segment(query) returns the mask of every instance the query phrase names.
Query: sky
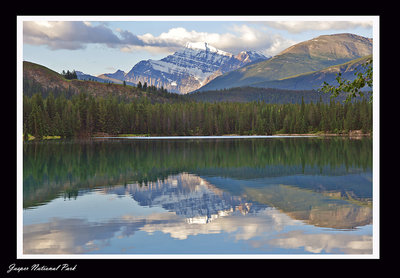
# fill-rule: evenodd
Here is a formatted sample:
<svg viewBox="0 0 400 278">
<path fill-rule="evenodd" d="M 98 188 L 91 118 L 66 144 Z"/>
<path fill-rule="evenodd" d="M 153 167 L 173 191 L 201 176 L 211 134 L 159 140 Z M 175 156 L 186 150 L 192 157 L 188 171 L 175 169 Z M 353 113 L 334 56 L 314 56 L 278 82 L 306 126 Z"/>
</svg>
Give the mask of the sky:
<svg viewBox="0 0 400 278">
<path fill-rule="evenodd" d="M 67 16 L 24 16 L 19 18 L 22 30 L 22 40 L 19 44 L 22 49 L 22 60 L 40 64 L 58 72 L 65 70 L 76 70 L 96 76 L 105 73 L 113 73 L 119 69 L 128 72 L 139 61 L 148 59 L 159 60 L 182 48 L 188 42 L 206 42 L 217 48 L 235 55 L 241 51 L 248 50 L 258 51 L 267 56 L 274 56 L 291 45 L 323 35 L 341 33 L 351 33 L 369 38 L 373 38 L 375 17 L 367 16 L 313 16 L 301 17 L 289 16 L 285 17 L 267 16 L 214 16 L 210 17 L 160 16 L 155 17 L 145 16 L 125 17 Z"/>
</svg>

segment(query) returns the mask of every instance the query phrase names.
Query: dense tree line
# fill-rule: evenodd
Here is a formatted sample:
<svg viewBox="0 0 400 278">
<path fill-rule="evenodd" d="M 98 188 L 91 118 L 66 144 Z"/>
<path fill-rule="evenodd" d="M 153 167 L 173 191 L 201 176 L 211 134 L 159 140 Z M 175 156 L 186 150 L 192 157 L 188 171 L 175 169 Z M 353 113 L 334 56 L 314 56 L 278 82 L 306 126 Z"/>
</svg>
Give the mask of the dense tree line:
<svg viewBox="0 0 400 278">
<path fill-rule="evenodd" d="M 316 90 L 291 90 L 271 88 L 245 87 L 236 87 L 234 88 L 205 91 L 196 92 L 188 94 L 185 96 L 190 100 L 205 102 L 240 102 L 263 101 L 267 103 L 301 103 L 302 99 L 305 103 L 318 102 L 321 98 L 323 102 L 329 102 L 331 97 L 327 94 Z M 335 100 L 342 101 L 346 99 L 346 95 L 340 93 Z"/>
<path fill-rule="evenodd" d="M 63 77 L 69 80 L 76 79 L 78 79 L 77 75 L 75 70 L 74 69 L 71 73 L 68 69 L 66 73 L 64 69 L 61 74 Z"/>
<path fill-rule="evenodd" d="M 40 93 L 43 98 L 47 98 L 51 92 L 55 98 L 56 98 L 62 95 L 68 99 L 71 99 L 72 96 L 79 93 L 79 92 L 70 86 L 66 89 L 61 87 L 62 86 L 58 86 L 51 88 L 45 88 L 38 82 L 32 79 L 24 78 L 23 81 L 23 95 L 25 96 L 32 97 L 35 93 Z"/>
<path fill-rule="evenodd" d="M 321 101 L 308 103 L 303 101 L 299 104 L 269 104 L 262 101 L 244 103 L 224 102 L 209 103 L 198 102 L 152 103 L 145 97 L 127 102 L 119 100 L 116 96 L 96 97 L 83 93 L 75 95 L 68 99 L 62 95 L 56 97 L 51 93 L 44 99 L 41 94 L 37 93 L 30 97 L 24 94 L 23 103 L 23 126 L 25 135 L 30 134 L 38 138 L 55 135 L 68 138 L 75 137 L 88 137 L 97 132 L 112 134 L 186 135 L 212 135 L 235 134 L 245 135 L 287 133 L 305 133 L 321 131 L 338 133 L 361 129 L 365 132 L 372 132 L 372 104 L 365 100 L 361 101 L 344 103 L 332 101 L 325 103 Z"/>
</svg>

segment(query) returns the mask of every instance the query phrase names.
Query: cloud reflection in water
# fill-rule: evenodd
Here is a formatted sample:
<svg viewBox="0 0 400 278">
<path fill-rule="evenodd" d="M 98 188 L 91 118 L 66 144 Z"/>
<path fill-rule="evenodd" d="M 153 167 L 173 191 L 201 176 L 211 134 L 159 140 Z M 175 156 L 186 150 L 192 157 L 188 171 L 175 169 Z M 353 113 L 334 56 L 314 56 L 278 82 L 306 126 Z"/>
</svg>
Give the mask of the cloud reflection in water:
<svg viewBox="0 0 400 278">
<path fill-rule="evenodd" d="M 111 253 L 142 253 L 141 242 L 150 242 L 162 234 L 167 235 L 166 246 L 180 246 L 174 251 L 195 254 L 199 243 L 195 239 L 199 236 L 207 236 L 206 240 L 217 240 L 216 236 L 223 236 L 224 241 L 228 241 L 232 249 L 227 252 L 238 253 L 245 245 L 249 252 L 273 252 L 277 249 L 293 252 L 363 254 L 372 252 L 372 232 L 367 229 L 363 232 L 355 231 L 334 231 L 310 225 L 301 220 L 297 220 L 290 214 L 285 213 L 281 210 L 261 203 L 252 203 L 240 196 L 234 196 L 210 184 L 207 180 L 193 174 L 181 173 L 142 187 L 137 184 L 109 187 L 87 193 L 69 202 L 62 202 L 63 216 L 42 215 L 40 221 L 28 221 L 24 227 L 23 242 L 23 254 L 54 254 Z M 99 216 L 104 211 L 113 211 L 112 215 L 103 213 L 109 217 L 87 217 L 90 212 L 86 211 L 79 215 L 71 208 L 81 206 L 80 202 L 87 202 L 86 197 L 90 197 Z M 56 206 L 57 199 L 44 206 L 38 207 L 34 210 L 24 210 L 24 219 L 28 219 L 32 213 L 39 213 L 47 206 L 47 211 L 57 212 L 50 206 Z M 224 253 L 228 251 L 215 243 L 214 253 Z M 113 246 L 114 241 L 118 241 L 122 244 Z M 159 253 L 169 253 L 160 249 Z"/>
</svg>

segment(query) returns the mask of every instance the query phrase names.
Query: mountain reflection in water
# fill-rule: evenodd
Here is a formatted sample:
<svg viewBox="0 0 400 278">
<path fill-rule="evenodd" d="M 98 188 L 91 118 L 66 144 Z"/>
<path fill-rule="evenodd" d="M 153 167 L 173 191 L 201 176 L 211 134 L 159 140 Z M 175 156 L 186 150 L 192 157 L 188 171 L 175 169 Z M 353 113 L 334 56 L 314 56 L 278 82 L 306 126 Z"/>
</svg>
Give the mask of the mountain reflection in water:
<svg viewBox="0 0 400 278">
<path fill-rule="evenodd" d="M 357 162 L 343 156 L 343 149 L 356 154 L 372 145 L 370 141 L 337 140 L 327 141 L 303 138 L 299 141 L 285 140 L 280 142 L 250 140 L 226 142 L 158 142 L 125 143 L 118 141 L 107 141 L 84 143 L 33 144 L 24 146 L 24 208 L 23 252 L 27 254 L 75 254 L 79 253 L 156 254 L 190 253 L 194 254 L 249 253 L 278 254 L 331 253 L 368 254 L 372 253 L 372 176 L 369 162 Z M 298 148 L 319 154 L 327 150 L 336 154 L 322 164 L 322 157 L 310 161 L 285 152 L 305 154 Z M 247 153 L 245 157 L 237 156 L 237 153 Z M 363 153 L 363 158 L 369 159 L 368 154 Z M 293 164 L 288 158 L 293 157 Z"/>
</svg>

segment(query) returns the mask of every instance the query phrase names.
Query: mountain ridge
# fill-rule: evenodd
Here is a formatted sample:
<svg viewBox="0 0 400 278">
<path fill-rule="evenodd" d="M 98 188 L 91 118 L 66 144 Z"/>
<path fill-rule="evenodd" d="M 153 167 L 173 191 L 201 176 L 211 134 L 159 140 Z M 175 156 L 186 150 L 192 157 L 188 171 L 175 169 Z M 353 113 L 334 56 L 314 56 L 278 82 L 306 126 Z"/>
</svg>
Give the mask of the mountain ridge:
<svg viewBox="0 0 400 278">
<path fill-rule="evenodd" d="M 134 86 L 129 88 L 133 91 L 138 91 L 135 87 L 138 82 L 145 83 L 154 91 L 155 87 L 166 89 L 170 92 L 181 93 L 204 91 L 216 91 L 229 88 L 244 87 L 272 88 L 284 90 L 307 90 L 318 89 L 324 81 L 335 82 L 336 74 L 340 72 L 345 79 L 352 80 L 358 66 L 372 58 L 372 54 L 362 57 L 358 56 L 372 51 L 372 39 L 346 33 L 320 36 L 313 39 L 296 44 L 284 50 L 279 54 L 269 59 L 255 51 L 243 51 L 235 55 L 220 50 L 204 42 L 198 43 L 187 43 L 186 47 L 160 60 L 143 60 L 139 62 L 127 73 L 119 69 L 113 73 L 106 73 L 96 77 L 77 71 L 78 80 L 67 80 L 58 73 L 39 65 L 24 61 L 24 78 L 41 85 L 45 90 L 66 90 L 77 92 L 85 91 L 94 95 L 106 95 L 110 93 L 120 95 L 128 94 L 132 98 L 130 90 L 121 89 L 123 84 Z M 212 90 L 212 86 L 221 81 L 225 85 Z M 133 79 L 128 79 L 130 72 Z M 95 84 L 103 81 L 103 85 Z"/>
<path fill-rule="evenodd" d="M 185 47 L 177 51 L 173 54 L 167 56 L 160 60 L 143 60 L 134 65 L 132 69 L 125 75 L 125 80 L 134 83 L 145 82 L 149 85 L 153 85 L 157 87 L 162 87 L 171 92 L 185 94 L 199 88 L 221 74 L 241 67 L 257 60 L 269 59 L 262 54 L 252 51 L 243 51 L 236 56 L 232 54 L 218 49 L 205 42 L 197 42 L 195 43 L 186 43 Z"/>
<path fill-rule="evenodd" d="M 275 80 L 279 80 L 303 73 L 321 70 L 328 67 L 344 63 L 360 57 L 372 54 L 372 39 L 367 38 L 352 34 L 346 33 L 341 34 L 324 35 L 294 45 L 284 50 L 277 55 L 268 60 L 253 64 L 244 66 L 240 68 L 226 73 L 217 77 L 207 84 L 198 89 L 198 91 L 213 90 L 236 87 L 249 86 L 253 84 Z"/>
<path fill-rule="evenodd" d="M 363 70 L 362 67 L 363 64 L 372 59 L 372 55 L 367 55 L 341 64 L 335 65 L 316 71 L 308 72 L 292 76 L 278 80 L 273 80 L 250 84 L 254 87 L 271 88 L 294 90 L 318 90 L 323 84 L 325 82 L 332 84 L 336 83 L 335 79 L 338 73 L 342 73 L 342 78 L 351 81 L 355 79 L 355 73 L 359 70 Z"/>
<path fill-rule="evenodd" d="M 64 94 L 68 97 L 82 93 L 86 93 L 94 97 L 102 97 L 115 96 L 121 99 L 130 100 L 146 97 L 153 103 L 169 103 L 177 100 L 180 96 L 175 94 L 171 94 L 160 89 L 153 88 L 152 91 L 147 92 L 138 88 L 135 86 L 124 86 L 121 84 L 116 84 L 85 80 L 75 79 L 69 80 L 65 79 L 62 75 L 42 65 L 27 61 L 23 61 L 23 95 L 31 95 L 35 93 L 47 94 L 51 91 L 55 96 L 58 94 Z"/>
</svg>

